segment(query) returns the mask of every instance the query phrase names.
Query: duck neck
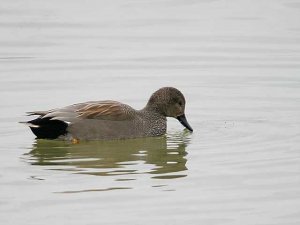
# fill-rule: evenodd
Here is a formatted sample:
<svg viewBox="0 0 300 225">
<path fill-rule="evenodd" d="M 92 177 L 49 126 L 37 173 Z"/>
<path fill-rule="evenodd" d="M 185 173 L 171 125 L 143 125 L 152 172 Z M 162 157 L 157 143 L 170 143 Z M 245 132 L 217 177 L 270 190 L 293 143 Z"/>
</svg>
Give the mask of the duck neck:
<svg viewBox="0 0 300 225">
<path fill-rule="evenodd" d="M 149 115 L 153 115 L 153 117 L 157 118 L 166 119 L 166 117 L 159 106 L 151 104 L 148 103 L 141 111 L 142 112 L 149 114 Z"/>
<path fill-rule="evenodd" d="M 141 110 L 140 111 L 141 114 L 144 119 L 144 126 L 148 128 L 145 130 L 147 130 L 151 136 L 157 136 L 162 135 L 166 133 L 167 125 L 167 121 L 166 117 L 162 114 L 155 108 L 147 106 Z"/>
</svg>

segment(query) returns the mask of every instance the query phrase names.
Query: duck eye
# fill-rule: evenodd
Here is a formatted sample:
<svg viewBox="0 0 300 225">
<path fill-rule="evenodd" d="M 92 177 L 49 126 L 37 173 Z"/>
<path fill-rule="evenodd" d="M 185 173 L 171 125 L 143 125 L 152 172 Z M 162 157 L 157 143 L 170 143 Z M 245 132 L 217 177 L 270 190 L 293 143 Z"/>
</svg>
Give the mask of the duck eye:
<svg viewBox="0 0 300 225">
<path fill-rule="evenodd" d="M 178 106 L 182 106 L 183 105 L 181 101 L 177 103 L 180 105 Z"/>
</svg>

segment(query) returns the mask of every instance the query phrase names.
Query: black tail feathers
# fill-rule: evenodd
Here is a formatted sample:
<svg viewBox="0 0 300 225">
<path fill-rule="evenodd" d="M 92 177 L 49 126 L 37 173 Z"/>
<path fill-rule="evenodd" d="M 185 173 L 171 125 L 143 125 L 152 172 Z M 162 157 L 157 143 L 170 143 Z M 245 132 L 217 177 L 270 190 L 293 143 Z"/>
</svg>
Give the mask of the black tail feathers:
<svg viewBox="0 0 300 225">
<path fill-rule="evenodd" d="M 68 124 L 62 121 L 58 120 L 50 120 L 52 119 L 48 117 L 46 118 L 39 117 L 39 118 L 29 121 L 27 123 L 32 131 L 36 136 L 39 139 L 55 139 L 62 135 L 63 135 L 67 134 L 67 130 Z"/>
</svg>

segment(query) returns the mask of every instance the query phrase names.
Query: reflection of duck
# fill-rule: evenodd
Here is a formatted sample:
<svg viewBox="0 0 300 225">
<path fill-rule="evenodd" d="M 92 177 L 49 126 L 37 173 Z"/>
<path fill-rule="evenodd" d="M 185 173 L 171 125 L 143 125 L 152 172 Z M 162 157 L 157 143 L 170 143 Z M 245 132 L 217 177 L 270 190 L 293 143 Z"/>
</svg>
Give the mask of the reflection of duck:
<svg viewBox="0 0 300 225">
<path fill-rule="evenodd" d="M 67 142 L 40 140 L 36 140 L 31 151 L 27 154 L 29 162 L 33 165 L 50 166 L 56 166 L 61 170 L 70 170 L 70 165 L 77 173 L 104 176 L 115 176 L 129 174 L 140 174 L 142 173 L 155 174 L 154 178 L 173 178 L 187 176 L 184 174 L 170 174 L 170 173 L 183 171 L 187 170 L 186 166 L 185 149 L 187 141 L 174 135 L 175 136 L 136 139 L 109 141 L 102 141 L 84 142 L 74 145 Z"/>
</svg>

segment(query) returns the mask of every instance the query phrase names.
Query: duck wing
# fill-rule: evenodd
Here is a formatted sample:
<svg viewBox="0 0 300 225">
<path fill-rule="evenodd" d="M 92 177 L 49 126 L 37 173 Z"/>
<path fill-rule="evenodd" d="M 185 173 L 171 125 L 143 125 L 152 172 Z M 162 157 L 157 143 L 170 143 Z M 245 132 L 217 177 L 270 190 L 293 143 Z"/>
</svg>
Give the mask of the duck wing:
<svg viewBox="0 0 300 225">
<path fill-rule="evenodd" d="M 136 112 L 133 108 L 128 105 L 115 101 L 107 100 L 109 101 L 105 101 L 89 102 L 80 106 L 75 112 L 78 114 L 78 118 L 90 119 L 109 120 L 118 120 L 116 121 L 125 120 L 130 120 L 135 116 Z"/>
<path fill-rule="evenodd" d="M 59 120 L 68 123 L 72 123 L 84 119 L 112 120 L 119 121 L 126 120 L 130 120 L 134 118 L 136 112 L 133 108 L 128 105 L 115 101 L 108 100 L 106 101 L 93 101 L 82 103 L 80 103 L 60 108 L 47 111 L 41 111 L 29 112 L 28 115 L 38 115 L 42 118 L 48 118 L 52 120 Z"/>
</svg>

